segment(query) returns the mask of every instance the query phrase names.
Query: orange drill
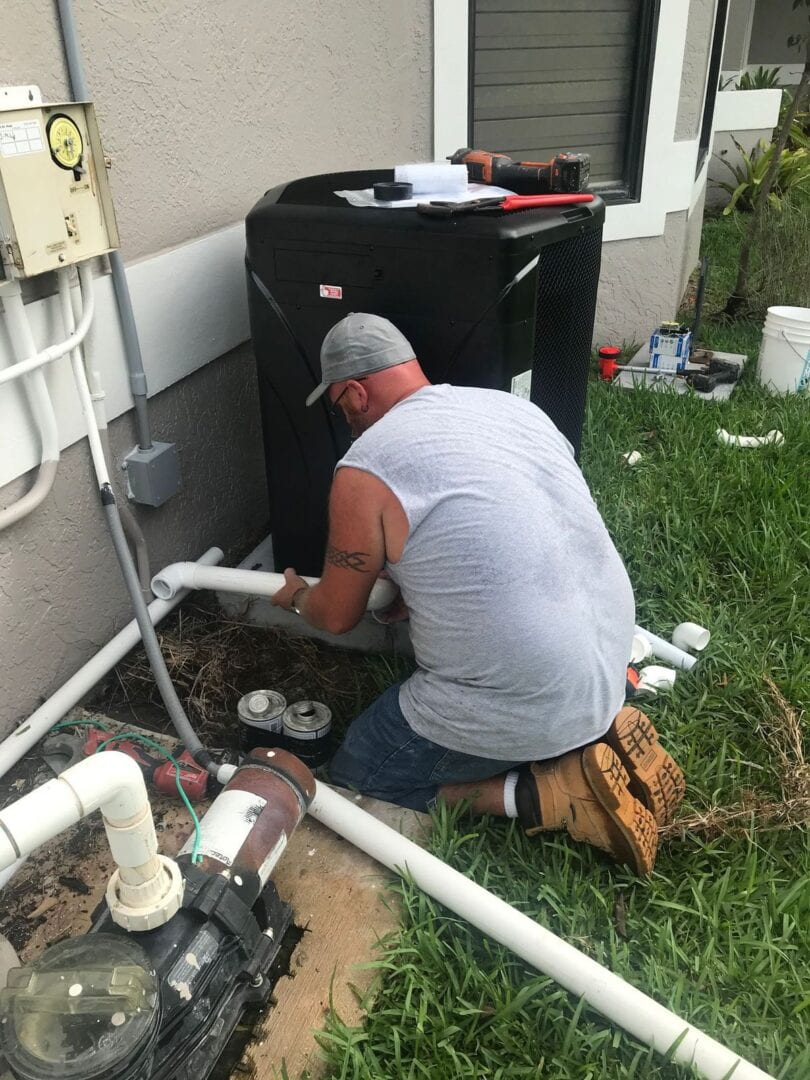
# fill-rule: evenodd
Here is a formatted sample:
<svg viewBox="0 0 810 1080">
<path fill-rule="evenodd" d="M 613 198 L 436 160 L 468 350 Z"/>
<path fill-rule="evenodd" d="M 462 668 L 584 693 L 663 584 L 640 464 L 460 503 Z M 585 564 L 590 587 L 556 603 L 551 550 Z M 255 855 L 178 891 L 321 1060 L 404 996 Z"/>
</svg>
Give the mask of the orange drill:
<svg viewBox="0 0 810 1080">
<path fill-rule="evenodd" d="M 455 152 L 449 159 L 452 164 L 463 164 L 467 166 L 469 180 L 473 182 L 498 185 L 521 194 L 564 193 L 574 193 L 582 191 L 588 186 L 590 166 L 589 154 L 564 152 L 556 155 L 548 162 L 516 162 L 506 154 L 463 148 Z"/>
</svg>

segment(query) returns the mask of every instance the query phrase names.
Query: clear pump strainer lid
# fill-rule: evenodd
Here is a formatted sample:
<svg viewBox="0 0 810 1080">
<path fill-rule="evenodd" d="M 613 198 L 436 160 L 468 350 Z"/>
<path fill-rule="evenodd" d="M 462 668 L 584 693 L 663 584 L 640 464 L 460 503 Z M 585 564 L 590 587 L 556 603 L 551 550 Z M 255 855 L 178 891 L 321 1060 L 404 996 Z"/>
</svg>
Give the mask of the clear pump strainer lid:
<svg viewBox="0 0 810 1080">
<path fill-rule="evenodd" d="M 32 965 L 9 971 L 7 987 L 0 992 L 0 1045 L 15 1076 L 30 1080 L 114 1080 L 151 1075 L 141 1071 L 144 1057 L 149 1070 L 160 1014 L 158 980 L 151 962 L 142 947 L 127 937 L 110 934 L 93 934 L 80 938 L 66 940 L 51 947 Z"/>
</svg>

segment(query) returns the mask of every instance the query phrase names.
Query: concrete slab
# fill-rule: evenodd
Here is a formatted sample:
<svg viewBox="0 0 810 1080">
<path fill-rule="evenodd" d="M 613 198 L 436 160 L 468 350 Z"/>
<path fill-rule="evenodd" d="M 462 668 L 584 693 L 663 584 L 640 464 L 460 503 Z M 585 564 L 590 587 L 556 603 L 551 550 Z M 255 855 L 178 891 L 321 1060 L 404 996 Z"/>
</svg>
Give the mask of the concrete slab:
<svg viewBox="0 0 810 1080">
<path fill-rule="evenodd" d="M 736 383 L 718 384 L 713 391 L 704 393 L 690 390 L 682 378 L 666 373 L 630 372 L 619 372 L 612 384 L 624 389 L 633 390 L 640 386 L 645 386 L 656 391 L 673 389 L 678 394 L 693 392 L 700 400 L 728 400 L 736 387 Z M 713 356 L 719 360 L 732 363 L 739 367 L 741 372 L 748 359 L 747 355 L 713 351 Z M 649 362 L 649 345 L 645 345 L 627 363 L 641 367 Z M 689 363 L 686 367 L 687 371 L 699 372 L 703 370 L 701 365 Z"/>
<path fill-rule="evenodd" d="M 347 1023 L 360 1023 L 364 1012 L 358 999 L 372 988 L 377 973 L 367 965 L 378 957 L 378 942 L 399 927 L 399 910 L 396 896 L 390 891 L 391 875 L 374 861 L 313 819 L 306 819 L 294 835 L 274 878 L 281 897 L 292 904 L 297 924 L 307 931 L 294 953 L 290 973 L 276 984 L 274 1007 L 265 1014 L 245 1052 L 233 1080 L 246 1075 L 253 1080 L 281 1080 L 283 1066 L 290 1080 L 297 1080 L 305 1072 L 308 1080 L 318 1080 L 326 1075 L 326 1067 L 319 1054 L 315 1033 L 322 1028 L 331 1005 Z M 425 843 L 429 833 L 430 817 L 376 800 L 360 797 L 358 805 L 417 843 Z"/>
<path fill-rule="evenodd" d="M 291 839 L 273 877 L 280 895 L 293 906 L 295 923 L 306 931 L 292 954 L 290 973 L 278 982 L 269 1008 L 264 1014 L 231 1080 L 279 1080 L 284 1065 L 291 1080 L 296 1080 L 305 1069 L 312 1080 L 326 1075 L 315 1038 L 331 1002 L 347 1022 L 359 1022 L 363 1013 L 355 992 L 365 993 L 373 983 L 374 972 L 365 966 L 377 958 L 377 942 L 400 925 L 396 897 L 388 888 L 393 877 L 377 863 L 312 819 L 305 818 Z M 93 912 L 102 900 L 113 867 L 100 815 L 96 814 L 35 852 L 3 892 L 4 915 L 13 914 L 13 942 L 23 963 L 32 961 L 50 943 L 87 932 Z M 189 814 L 177 800 L 154 794 L 152 804 L 161 852 L 176 855 L 192 829 Z M 429 836 L 429 816 L 344 792 L 367 811 L 421 844 Z M 28 772 L 37 786 L 48 777 L 33 754 Z M 201 816 L 210 804 L 202 801 L 195 806 Z M 11 1079 L 0 1063 L 0 1080 Z M 115 728 L 117 722 L 96 716 Z"/>
</svg>

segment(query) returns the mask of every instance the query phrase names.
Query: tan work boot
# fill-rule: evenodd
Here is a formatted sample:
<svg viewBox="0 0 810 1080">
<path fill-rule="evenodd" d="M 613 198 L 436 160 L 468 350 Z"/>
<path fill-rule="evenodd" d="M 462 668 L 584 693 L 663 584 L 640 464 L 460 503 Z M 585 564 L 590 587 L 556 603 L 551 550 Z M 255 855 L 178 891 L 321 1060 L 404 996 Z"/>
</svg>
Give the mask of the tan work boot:
<svg viewBox="0 0 810 1080">
<path fill-rule="evenodd" d="M 631 793 L 651 811 L 659 827 L 670 823 L 684 796 L 686 784 L 683 773 L 670 754 L 665 751 L 658 740 L 657 732 L 651 720 L 636 707 L 626 706 L 620 710 L 603 739 L 615 752 L 629 775 Z"/>
<path fill-rule="evenodd" d="M 616 861 L 629 865 L 640 875 L 650 874 L 654 865 L 658 840 L 656 824 L 652 815 L 628 790 L 628 776 L 618 757 L 608 745 L 600 743 L 550 761 L 533 763 L 521 773 L 517 783 L 516 798 L 520 819 L 528 836 L 543 831 L 565 828 L 573 839 L 585 842 L 611 855 Z"/>
</svg>

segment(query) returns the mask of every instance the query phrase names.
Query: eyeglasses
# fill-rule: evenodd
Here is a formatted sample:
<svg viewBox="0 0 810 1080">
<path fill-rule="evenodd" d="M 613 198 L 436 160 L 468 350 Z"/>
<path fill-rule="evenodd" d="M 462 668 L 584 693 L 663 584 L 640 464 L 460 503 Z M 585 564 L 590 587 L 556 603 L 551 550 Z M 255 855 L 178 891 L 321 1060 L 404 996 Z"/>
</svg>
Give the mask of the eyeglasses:
<svg viewBox="0 0 810 1080">
<path fill-rule="evenodd" d="M 328 414 L 332 417 L 338 418 L 342 413 L 338 408 L 338 404 L 348 389 L 348 383 L 335 400 L 330 405 L 328 408 Z"/>
<path fill-rule="evenodd" d="M 338 405 L 341 399 L 349 388 L 348 382 L 347 384 L 335 400 L 330 405 L 328 408 L 328 414 L 333 417 L 338 417 L 342 416 L 342 412 L 338 409 Z M 353 381 L 358 382 L 366 381 L 367 376 L 362 376 L 353 380 Z"/>
</svg>

